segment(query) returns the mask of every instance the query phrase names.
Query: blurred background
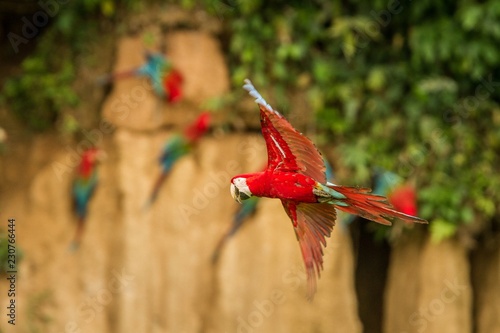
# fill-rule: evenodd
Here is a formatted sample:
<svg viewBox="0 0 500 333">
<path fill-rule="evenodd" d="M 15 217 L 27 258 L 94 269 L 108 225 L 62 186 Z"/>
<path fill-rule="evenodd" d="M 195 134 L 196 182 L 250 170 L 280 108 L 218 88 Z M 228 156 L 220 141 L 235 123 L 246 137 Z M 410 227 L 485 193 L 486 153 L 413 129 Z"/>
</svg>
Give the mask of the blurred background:
<svg viewBox="0 0 500 333">
<path fill-rule="evenodd" d="M 19 1 L 1 0 L 0 5 L 0 263 L 0 332 L 363 332 L 370 333 L 457 332 L 500 333 L 500 106 L 500 1 L 480 1 L 262 1 L 234 0 L 170 1 L 64 0 Z M 229 192 L 229 178 L 239 173 L 260 171 L 268 159 L 260 131 L 257 106 L 241 87 L 245 78 L 251 79 L 264 98 L 318 145 L 333 171 L 332 181 L 345 185 L 369 186 L 389 197 L 395 206 L 413 211 L 430 225 L 407 225 L 397 221 L 389 228 L 341 214 L 326 248 L 324 268 L 314 300 L 308 303 L 302 258 L 289 220 L 278 200 L 262 199 L 243 207 L 233 201 Z M 7 229 L 9 218 L 16 218 L 16 326 L 9 324 Z"/>
</svg>

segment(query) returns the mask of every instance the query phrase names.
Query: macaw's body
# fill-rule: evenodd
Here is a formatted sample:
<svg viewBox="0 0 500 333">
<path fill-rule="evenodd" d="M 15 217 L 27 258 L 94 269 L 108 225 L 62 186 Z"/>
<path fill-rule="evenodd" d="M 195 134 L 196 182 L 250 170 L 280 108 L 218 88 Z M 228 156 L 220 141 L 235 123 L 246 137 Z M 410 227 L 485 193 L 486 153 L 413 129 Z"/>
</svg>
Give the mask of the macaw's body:
<svg viewBox="0 0 500 333">
<path fill-rule="evenodd" d="M 250 81 L 246 80 L 245 89 L 254 97 L 260 108 L 261 126 L 268 153 L 268 168 L 262 172 L 238 175 L 231 179 L 231 195 L 240 202 L 254 196 L 276 198 L 280 199 L 286 212 L 291 220 L 299 243 L 306 268 L 309 299 L 314 295 L 316 288 L 316 279 L 320 274 L 323 263 L 323 249 L 335 223 L 337 208 L 349 213 L 358 215 L 382 224 L 391 225 L 391 219 L 396 218 L 411 222 L 427 223 L 426 221 L 394 210 L 384 197 L 372 194 L 370 189 L 364 188 L 342 186 L 327 182 L 324 163 L 321 155 L 312 142 L 292 127 L 281 114 L 274 110 L 262 97 L 253 86 Z"/>
<path fill-rule="evenodd" d="M 159 97 L 165 99 L 170 103 L 178 102 L 181 99 L 183 94 L 182 91 L 183 77 L 179 71 L 174 68 L 169 60 L 162 53 L 152 53 L 146 52 L 146 63 L 139 67 L 128 71 L 112 74 L 105 78 L 104 81 L 109 81 L 136 76 L 140 76 L 147 77 L 151 83 L 154 93 Z"/>
<path fill-rule="evenodd" d="M 188 127 L 185 130 L 182 134 L 176 134 L 167 141 L 158 160 L 161 167 L 161 172 L 155 183 L 151 194 L 147 202 L 146 207 L 148 207 L 154 203 L 160 190 L 161 186 L 170 172 L 174 164 L 183 156 L 187 154 L 191 151 L 202 136 L 208 131 L 210 122 L 210 115 L 208 112 L 204 112 Z"/>
<path fill-rule="evenodd" d="M 90 199 L 91 199 L 97 185 L 98 181 L 97 163 L 100 152 L 97 148 L 90 148 L 83 152 L 81 160 L 77 170 L 76 176 L 74 180 L 72 190 L 74 207 L 76 212 L 77 220 L 77 228 L 74 239 L 72 243 L 72 248 L 74 249 L 78 248 L 82 237 Z"/>
</svg>

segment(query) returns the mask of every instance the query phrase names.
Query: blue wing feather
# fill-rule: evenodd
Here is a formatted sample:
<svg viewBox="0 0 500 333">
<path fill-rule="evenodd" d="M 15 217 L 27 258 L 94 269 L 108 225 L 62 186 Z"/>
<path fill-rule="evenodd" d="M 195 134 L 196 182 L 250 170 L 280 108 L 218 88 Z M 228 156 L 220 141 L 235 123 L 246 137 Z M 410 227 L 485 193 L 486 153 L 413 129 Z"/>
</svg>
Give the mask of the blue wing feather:
<svg viewBox="0 0 500 333">
<path fill-rule="evenodd" d="M 89 202 L 94 192 L 97 185 L 98 179 L 97 172 L 95 169 L 87 180 L 80 177 L 76 179 L 73 185 L 73 198 L 77 215 L 81 219 L 85 219 Z"/>
<path fill-rule="evenodd" d="M 142 66 L 137 69 L 137 74 L 148 77 L 150 80 L 152 85 L 155 92 L 158 96 L 165 96 L 165 90 L 163 86 L 163 79 L 167 70 L 168 70 L 169 64 L 166 58 L 162 54 L 158 53 L 147 54 L 147 62 Z"/>
</svg>

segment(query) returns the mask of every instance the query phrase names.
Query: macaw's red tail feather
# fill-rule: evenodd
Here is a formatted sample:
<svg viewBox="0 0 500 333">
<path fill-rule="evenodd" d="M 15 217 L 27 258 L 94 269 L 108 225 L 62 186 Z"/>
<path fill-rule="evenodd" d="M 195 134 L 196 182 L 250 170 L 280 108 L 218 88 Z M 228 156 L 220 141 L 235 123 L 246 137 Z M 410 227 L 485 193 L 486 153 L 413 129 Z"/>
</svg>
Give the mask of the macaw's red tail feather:
<svg viewBox="0 0 500 333">
<path fill-rule="evenodd" d="M 426 220 L 399 212 L 389 203 L 385 197 L 377 195 L 371 193 L 371 189 L 365 188 L 350 187 L 328 184 L 328 187 L 344 195 L 347 198 L 342 200 L 347 206 L 335 205 L 336 208 L 351 214 L 355 214 L 367 219 L 386 225 L 391 225 L 392 219 L 399 219 L 409 223 L 428 223 Z"/>
<path fill-rule="evenodd" d="M 153 205 L 156 200 L 159 193 L 159 191 L 168 173 L 169 172 L 162 172 L 158 179 L 157 180 L 154 186 L 151 194 L 146 203 L 145 207 L 146 209 Z"/>
</svg>

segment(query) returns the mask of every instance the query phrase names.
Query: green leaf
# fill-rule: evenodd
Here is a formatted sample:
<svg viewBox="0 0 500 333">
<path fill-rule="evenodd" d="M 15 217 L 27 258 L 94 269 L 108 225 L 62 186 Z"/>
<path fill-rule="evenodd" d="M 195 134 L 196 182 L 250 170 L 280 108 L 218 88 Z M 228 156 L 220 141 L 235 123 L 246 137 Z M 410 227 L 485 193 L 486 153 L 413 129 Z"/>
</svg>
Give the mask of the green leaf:
<svg viewBox="0 0 500 333">
<path fill-rule="evenodd" d="M 438 243 L 453 236 L 457 229 L 456 224 L 438 218 L 430 222 L 431 242 Z"/>
</svg>

